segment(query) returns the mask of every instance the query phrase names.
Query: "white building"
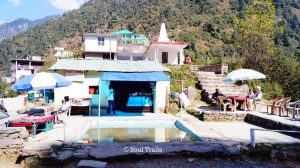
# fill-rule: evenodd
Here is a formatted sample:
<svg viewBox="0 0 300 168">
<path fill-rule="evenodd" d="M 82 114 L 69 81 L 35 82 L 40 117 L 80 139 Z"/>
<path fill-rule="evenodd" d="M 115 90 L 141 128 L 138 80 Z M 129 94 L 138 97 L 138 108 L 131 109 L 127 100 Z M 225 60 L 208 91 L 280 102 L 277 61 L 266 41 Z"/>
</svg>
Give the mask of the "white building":
<svg viewBox="0 0 300 168">
<path fill-rule="evenodd" d="M 31 56 L 31 58 L 23 59 L 12 59 L 10 60 L 11 64 L 11 75 L 12 81 L 17 81 L 22 77 L 28 75 L 34 74 L 35 73 L 44 65 L 44 61 L 41 56 Z"/>
<path fill-rule="evenodd" d="M 170 85 L 170 78 L 163 72 L 169 72 L 169 69 L 163 66 L 156 61 L 130 61 L 112 60 L 90 59 L 62 59 L 57 61 L 50 69 L 68 78 L 72 81 L 72 85 L 68 87 L 58 88 L 54 88 L 54 100 L 56 105 L 59 105 L 64 96 L 68 96 L 71 98 L 91 98 L 90 112 L 93 116 L 98 114 L 99 98 L 101 103 L 101 114 L 105 114 L 108 106 L 107 94 L 108 86 L 111 84 L 115 91 L 115 98 L 116 110 L 126 112 L 140 112 L 144 111 L 157 113 L 160 112 L 166 112 L 168 109 L 168 100 Z M 99 94 L 99 87 L 100 89 L 100 97 Z"/>
<path fill-rule="evenodd" d="M 161 24 L 160 34 L 157 42 L 152 42 L 146 54 L 148 60 L 157 61 L 160 63 L 165 64 L 176 65 L 180 65 L 184 64 L 185 58 L 184 51 L 183 49 L 187 47 L 190 44 L 185 42 L 180 42 L 170 41 L 167 34 L 166 28 L 164 23 Z"/>
<path fill-rule="evenodd" d="M 89 58 L 104 59 L 114 59 L 116 52 L 117 54 L 117 49 L 118 41 L 120 40 L 120 36 L 116 35 L 102 34 L 86 33 L 83 38 L 84 38 L 84 50 L 83 54 L 84 58 L 89 59 Z"/>
<path fill-rule="evenodd" d="M 66 58 L 74 56 L 74 52 L 69 50 L 66 50 L 62 47 L 55 47 L 54 50 L 55 50 L 55 54 L 53 55 L 58 59 L 56 60 Z"/>
</svg>

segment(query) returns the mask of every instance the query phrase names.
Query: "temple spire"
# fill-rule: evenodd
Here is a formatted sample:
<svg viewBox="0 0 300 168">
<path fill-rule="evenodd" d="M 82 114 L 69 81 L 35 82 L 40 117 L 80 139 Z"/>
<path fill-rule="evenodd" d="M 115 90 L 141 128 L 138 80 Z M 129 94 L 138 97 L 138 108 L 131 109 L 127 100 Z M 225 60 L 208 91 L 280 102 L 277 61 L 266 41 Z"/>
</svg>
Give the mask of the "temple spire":
<svg viewBox="0 0 300 168">
<path fill-rule="evenodd" d="M 158 40 L 158 42 L 169 42 L 170 41 L 167 34 L 165 23 L 162 23 L 161 26 L 160 32 Z"/>
</svg>

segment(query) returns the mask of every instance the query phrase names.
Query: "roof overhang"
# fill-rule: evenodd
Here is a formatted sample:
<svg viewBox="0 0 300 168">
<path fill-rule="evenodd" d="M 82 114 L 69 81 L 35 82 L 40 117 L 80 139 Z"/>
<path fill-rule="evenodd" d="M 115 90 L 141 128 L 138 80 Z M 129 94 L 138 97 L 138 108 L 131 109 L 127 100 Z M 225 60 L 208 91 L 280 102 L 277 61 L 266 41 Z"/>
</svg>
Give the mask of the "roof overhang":
<svg viewBox="0 0 300 168">
<path fill-rule="evenodd" d="M 86 36 L 91 36 L 104 37 L 120 37 L 120 35 L 112 34 L 104 34 L 90 33 L 85 33 L 83 34 L 84 38 Z"/>
<path fill-rule="evenodd" d="M 164 81 L 171 81 L 171 78 L 167 75 L 162 72 L 150 72 L 132 73 L 113 72 L 103 72 L 102 77 L 101 75 L 101 80 L 108 81 L 134 81 L 145 82 Z"/>
<path fill-rule="evenodd" d="M 122 60 L 118 60 L 86 59 L 60 59 L 49 69 L 52 70 L 77 70 L 88 71 L 109 72 L 170 72 L 170 70 L 162 65 L 157 61 L 150 61 L 142 60 L 138 61 Z"/>
<path fill-rule="evenodd" d="M 178 51 L 187 47 L 190 43 L 184 42 L 152 42 L 147 52 L 152 51 L 156 49 L 157 49 L 161 50 L 159 49 L 174 50 L 178 50 Z"/>
</svg>

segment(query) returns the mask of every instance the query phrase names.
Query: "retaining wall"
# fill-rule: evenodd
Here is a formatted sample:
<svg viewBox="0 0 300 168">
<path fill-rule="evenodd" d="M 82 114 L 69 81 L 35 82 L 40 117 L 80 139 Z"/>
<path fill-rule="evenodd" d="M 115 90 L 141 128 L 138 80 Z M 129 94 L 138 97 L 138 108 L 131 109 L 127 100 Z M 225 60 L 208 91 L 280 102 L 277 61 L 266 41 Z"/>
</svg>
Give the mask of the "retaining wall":
<svg viewBox="0 0 300 168">
<path fill-rule="evenodd" d="M 251 124 L 255 124 L 254 125 L 269 129 L 282 130 L 287 130 L 300 131 L 300 127 L 295 125 L 290 124 L 281 122 L 274 120 L 270 120 L 272 119 L 265 118 L 248 113 L 245 118 L 244 121 Z"/>
<path fill-rule="evenodd" d="M 15 149 L 22 148 L 24 144 L 29 136 L 29 132 L 27 131 L 25 127 L 10 127 L 6 128 L 0 128 L 0 149 Z"/>
</svg>

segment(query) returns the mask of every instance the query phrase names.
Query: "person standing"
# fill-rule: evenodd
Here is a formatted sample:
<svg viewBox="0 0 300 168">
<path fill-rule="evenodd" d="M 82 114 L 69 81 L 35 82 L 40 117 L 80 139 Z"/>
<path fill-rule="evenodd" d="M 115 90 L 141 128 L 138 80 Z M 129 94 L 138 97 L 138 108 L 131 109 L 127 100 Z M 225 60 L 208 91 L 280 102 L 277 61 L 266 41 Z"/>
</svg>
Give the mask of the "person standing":
<svg viewBox="0 0 300 168">
<path fill-rule="evenodd" d="M 191 59 L 190 56 L 186 55 L 185 60 L 185 64 L 191 65 L 192 61 L 191 63 Z"/>
<path fill-rule="evenodd" d="M 108 96 L 107 94 L 108 98 L 108 113 L 109 115 L 113 115 L 117 114 L 115 112 L 114 95 L 115 93 L 112 87 L 110 86 L 112 85 L 109 85 Z"/>
</svg>

